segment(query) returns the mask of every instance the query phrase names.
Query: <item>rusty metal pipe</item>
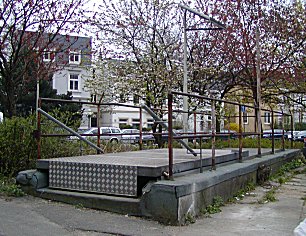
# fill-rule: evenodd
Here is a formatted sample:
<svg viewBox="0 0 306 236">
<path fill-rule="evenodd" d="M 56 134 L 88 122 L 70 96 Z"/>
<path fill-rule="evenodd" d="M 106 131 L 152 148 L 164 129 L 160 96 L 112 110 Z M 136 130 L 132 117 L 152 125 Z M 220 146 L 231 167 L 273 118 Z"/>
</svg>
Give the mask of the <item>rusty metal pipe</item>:
<svg viewBox="0 0 306 236">
<path fill-rule="evenodd" d="M 172 180 L 173 180 L 173 147 L 172 143 L 173 141 L 172 124 L 172 107 L 173 97 L 172 93 L 169 93 L 168 96 L 168 128 L 169 132 L 168 139 L 168 143 L 169 161 L 169 179 Z"/>
</svg>

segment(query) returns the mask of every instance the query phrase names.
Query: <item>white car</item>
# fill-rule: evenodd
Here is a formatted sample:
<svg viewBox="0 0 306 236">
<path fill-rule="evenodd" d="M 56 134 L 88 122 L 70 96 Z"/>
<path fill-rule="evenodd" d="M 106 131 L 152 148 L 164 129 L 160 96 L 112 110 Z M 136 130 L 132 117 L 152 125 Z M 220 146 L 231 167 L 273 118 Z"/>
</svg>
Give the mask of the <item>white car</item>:
<svg viewBox="0 0 306 236">
<path fill-rule="evenodd" d="M 112 142 L 117 142 L 121 141 L 122 137 L 122 133 L 120 129 L 121 128 L 113 127 L 100 127 L 100 140 L 104 140 Z M 94 127 L 82 133 L 81 135 L 86 138 L 92 138 L 97 139 L 98 132 L 98 128 L 96 127 Z M 75 136 L 73 136 L 69 139 L 77 139 L 77 137 Z"/>
<path fill-rule="evenodd" d="M 137 129 L 123 129 L 122 132 L 122 140 L 123 142 L 132 143 L 136 143 L 139 138 L 140 134 L 140 131 Z"/>
<path fill-rule="evenodd" d="M 295 141 L 298 136 L 298 133 L 301 131 L 293 131 L 293 141 L 294 139 Z M 288 139 L 292 140 L 290 139 L 292 139 L 292 136 L 291 138 L 292 134 L 291 131 L 288 131 L 287 134 Z"/>
<path fill-rule="evenodd" d="M 306 137 L 306 130 L 302 130 L 304 131 L 300 131 L 297 135 L 297 137 L 293 140 L 298 141 L 302 141 L 303 142 Z"/>
</svg>

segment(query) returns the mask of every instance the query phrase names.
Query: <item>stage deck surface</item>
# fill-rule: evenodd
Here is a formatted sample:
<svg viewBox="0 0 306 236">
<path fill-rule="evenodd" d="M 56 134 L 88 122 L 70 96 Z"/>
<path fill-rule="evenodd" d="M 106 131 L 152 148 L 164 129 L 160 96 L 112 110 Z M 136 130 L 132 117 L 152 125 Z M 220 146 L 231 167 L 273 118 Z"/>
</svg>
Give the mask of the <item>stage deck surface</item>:
<svg viewBox="0 0 306 236">
<path fill-rule="evenodd" d="M 167 170 L 169 162 L 168 157 L 168 149 L 152 149 L 148 150 L 102 154 L 81 156 L 67 157 L 48 159 L 42 159 L 37 161 L 37 169 L 49 169 L 49 163 L 52 162 L 85 163 L 104 165 L 116 165 L 133 166 L 138 168 L 138 176 L 160 176 L 161 174 L 160 170 Z M 194 164 L 193 168 L 199 168 L 200 154 L 200 150 L 195 149 L 197 156 L 193 156 L 191 153 L 187 153 L 185 149 L 173 149 L 174 168 L 175 172 L 190 170 L 190 163 Z M 225 157 L 230 158 L 226 161 L 237 159 L 238 155 L 237 151 L 227 150 L 216 150 L 216 160 L 219 164 L 218 158 Z M 205 166 L 211 163 L 212 151 L 206 149 L 202 151 L 202 157 L 203 161 L 201 165 Z M 179 169 L 175 167 L 182 166 Z M 184 162 L 186 166 L 184 169 Z"/>
<path fill-rule="evenodd" d="M 114 153 L 80 156 L 68 157 L 49 159 L 42 159 L 37 161 L 37 169 L 44 170 L 48 170 L 49 176 L 49 187 L 53 188 L 102 193 L 119 195 L 136 196 L 142 186 L 144 179 L 148 180 L 148 178 L 157 180 L 163 176 L 163 173 L 168 171 L 168 149 L 153 149 L 139 151 Z M 212 160 L 212 150 L 202 150 L 202 163 L 200 160 L 200 154 L 194 156 L 183 149 L 173 149 L 173 173 L 176 174 L 200 168 L 200 166 L 205 167 L 211 166 Z M 216 164 L 237 160 L 239 152 L 230 150 L 215 150 L 216 156 Z M 244 151 L 242 156 L 248 156 L 248 151 Z M 201 150 L 195 150 L 198 154 Z"/>
</svg>

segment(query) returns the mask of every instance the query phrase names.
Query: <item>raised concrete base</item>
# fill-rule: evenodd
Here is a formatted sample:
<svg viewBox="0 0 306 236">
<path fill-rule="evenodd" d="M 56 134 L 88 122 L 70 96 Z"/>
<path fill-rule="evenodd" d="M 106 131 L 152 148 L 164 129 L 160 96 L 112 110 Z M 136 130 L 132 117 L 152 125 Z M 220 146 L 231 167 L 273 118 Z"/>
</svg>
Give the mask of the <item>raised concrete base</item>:
<svg viewBox="0 0 306 236">
<path fill-rule="evenodd" d="M 161 181 L 154 183 L 148 191 L 142 196 L 141 207 L 143 214 L 167 224 L 178 225 L 184 224 L 186 219 L 187 215 L 198 216 L 201 210 L 205 209 L 208 205 L 212 203 L 214 197 L 219 196 L 226 200 L 233 196 L 240 189 L 246 186 L 249 182 L 256 183 L 257 179 L 259 166 L 263 165 L 270 168 L 272 173 L 276 172 L 280 166 L 300 155 L 301 150 L 287 150 L 271 155 L 267 155 L 261 158 L 256 158 L 240 163 L 236 163 L 220 167 L 213 171 L 205 171 L 204 173 L 182 176 L 175 179 L 175 181 Z"/>
<path fill-rule="evenodd" d="M 151 218 L 167 224 L 178 225 L 184 225 L 187 215 L 196 216 L 212 202 L 214 197 L 218 196 L 222 197 L 225 201 L 231 197 L 250 182 L 257 183 L 260 169 L 267 168 L 271 171 L 268 174 L 276 172 L 281 165 L 301 155 L 301 150 L 285 150 L 287 151 L 278 152 L 274 154 L 269 154 L 259 158 L 253 158 L 245 160 L 241 163 L 235 162 L 219 165 L 216 170 L 212 171 L 206 169 L 203 173 L 199 173 L 199 170 L 188 172 L 184 175 L 178 175 L 174 177 L 174 181 L 166 180 L 162 180 L 148 183 L 142 190 L 142 195 L 138 198 L 121 197 L 98 194 L 68 191 L 45 188 L 37 189 L 36 194 L 41 197 L 48 199 L 74 204 L 81 204 L 86 207 L 105 210 L 125 214 L 150 217 Z"/>
</svg>

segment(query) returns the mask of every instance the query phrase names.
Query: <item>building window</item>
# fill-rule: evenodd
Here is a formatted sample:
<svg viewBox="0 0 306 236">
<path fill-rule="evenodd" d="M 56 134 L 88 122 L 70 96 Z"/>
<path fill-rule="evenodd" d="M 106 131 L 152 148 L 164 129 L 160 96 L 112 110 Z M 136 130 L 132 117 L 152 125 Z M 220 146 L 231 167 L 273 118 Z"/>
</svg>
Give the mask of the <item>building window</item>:
<svg viewBox="0 0 306 236">
<path fill-rule="evenodd" d="M 271 113 L 269 112 L 265 112 L 264 115 L 264 124 L 270 124 L 271 122 Z"/>
<path fill-rule="evenodd" d="M 69 63 L 72 64 L 80 64 L 81 60 L 81 55 L 80 51 L 71 51 L 69 55 Z"/>
<path fill-rule="evenodd" d="M 53 51 L 49 51 L 45 50 L 42 55 L 44 63 L 45 62 L 49 62 L 54 61 L 55 57 L 55 53 Z"/>
<path fill-rule="evenodd" d="M 140 124 L 140 119 L 132 119 L 132 128 L 137 129 L 139 128 Z"/>
<path fill-rule="evenodd" d="M 139 104 L 140 98 L 138 95 L 133 95 L 133 103 L 135 104 Z"/>
<path fill-rule="evenodd" d="M 124 103 L 127 102 L 126 96 L 124 94 L 120 94 L 119 97 L 119 101 L 120 103 Z"/>
<path fill-rule="evenodd" d="M 247 112 L 243 112 L 242 114 L 243 118 L 243 124 L 248 124 L 248 113 Z"/>
<path fill-rule="evenodd" d="M 69 74 L 69 90 L 72 91 L 79 91 L 79 85 L 80 87 L 79 78 L 79 74 Z"/>
<path fill-rule="evenodd" d="M 95 94 L 91 94 L 91 102 L 97 102 L 97 95 Z"/>
<path fill-rule="evenodd" d="M 151 129 L 153 127 L 154 123 L 154 119 L 147 119 L 147 128 Z"/>
<path fill-rule="evenodd" d="M 128 118 L 119 118 L 119 128 L 126 128 L 128 125 Z"/>
<path fill-rule="evenodd" d="M 91 127 L 97 127 L 97 113 L 95 113 L 90 117 Z"/>
</svg>

